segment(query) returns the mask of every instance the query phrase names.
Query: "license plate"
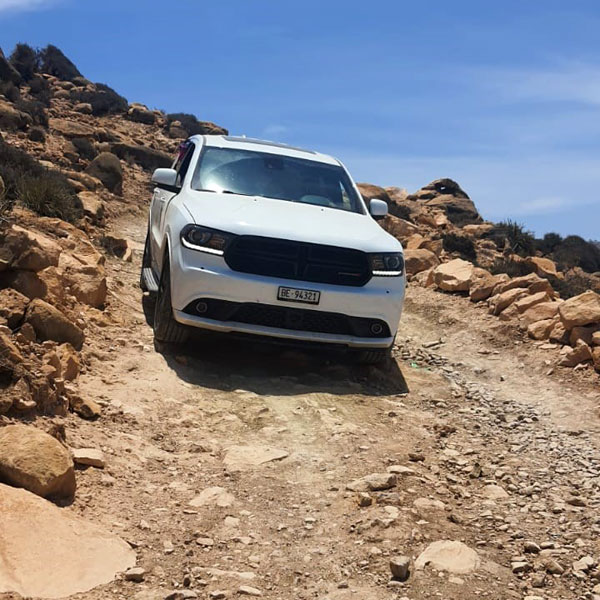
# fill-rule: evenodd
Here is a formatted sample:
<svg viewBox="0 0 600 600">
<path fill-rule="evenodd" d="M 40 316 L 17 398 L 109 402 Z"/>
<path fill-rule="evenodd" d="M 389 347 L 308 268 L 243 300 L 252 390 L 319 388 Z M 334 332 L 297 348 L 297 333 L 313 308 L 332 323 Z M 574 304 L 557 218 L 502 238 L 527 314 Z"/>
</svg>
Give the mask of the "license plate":
<svg viewBox="0 0 600 600">
<path fill-rule="evenodd" d="M 285 301 L 296 302 L 311 304 L 318 304 L 320 301 L 320 292 L 311 290 L 302 289 L 285 287 L 279 287 L 277 296 L 279 300 Z"/>
</svg>

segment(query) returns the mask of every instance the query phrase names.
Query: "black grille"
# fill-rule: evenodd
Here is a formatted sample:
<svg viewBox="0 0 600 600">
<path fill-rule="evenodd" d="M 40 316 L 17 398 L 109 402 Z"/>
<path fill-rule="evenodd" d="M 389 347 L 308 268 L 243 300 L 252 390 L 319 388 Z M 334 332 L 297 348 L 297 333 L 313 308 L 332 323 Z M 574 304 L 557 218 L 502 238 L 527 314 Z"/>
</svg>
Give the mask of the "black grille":
<svg viewBox="0 0 600 600">
<path fill-rule="evenodd" d="M 299 331 L 345 335 L 366 338 L 385 338 L 391 336 L 389 328 L 384 321 L 359 317 L 353 317 L 339 313 L 293 308 L 257 303 L 240 303 L 221 300 L 200 298 L 189 303 L 183 311 L 188 314 L 220 321 L 227 321 Z"/>
<path fill-rule="evenodd" d="M 367 256 L 364 252 L 358 250 L 286 240 L 253 236 L 238 236 L 232 241 L 225 253 L 225 260 L 230 268 L 235 271 L 300 281 L 360 287 L 365 285 L 372 277 Z"/>
</svg>

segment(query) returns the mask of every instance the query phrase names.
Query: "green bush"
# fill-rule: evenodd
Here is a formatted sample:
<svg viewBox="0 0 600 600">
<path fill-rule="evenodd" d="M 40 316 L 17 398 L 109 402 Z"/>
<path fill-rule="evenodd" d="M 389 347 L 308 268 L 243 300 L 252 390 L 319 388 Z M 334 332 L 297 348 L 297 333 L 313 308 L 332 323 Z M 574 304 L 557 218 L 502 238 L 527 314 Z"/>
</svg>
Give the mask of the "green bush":
<svg viewBox="0 0 600 600">
<path fill-rule="evenodd" d="M 0 81 L 0 94 L 4 96 L 8 100 L 13 103 L 20 99 L 20 92 L 19 87 L 10 81 Z"/>
<path fill-rule="evenodd" d="M 39 102 L 48 107 L 50 103 L 51 96 L 50 87 L 47 81 L 42 76 L 37 75 L 29 82 L 30 90 L 30 94 Z"/>
<path fill-rule="evenodd" d="M 506 258 L 502 258 L 495 261 L 489 269 L 489 270 L 493 275 L 505 273 L 511 277 L 511 278 L 524 276 L 534 272 L 536 267 L 523 261 L 517 261 Z"/>
<path fill-rule="evenodd" d="M 123 113 L 128 110 L 128 101 L 108 86 L 104 84 L 96 83 L 96 90 L 75 89 L 70 91 L 71 100 L 76 103 L 89 103 L 92 107 L 92 114 L 96 116 Z"/>
<path fill-rule="evenodd" d="M 512 252 L 524 257 L 533 255 L 535 251 L 535 238 L 531 232 L 525 230 L 524 226 L 511 220 L 506 220 L 495 224 L 493 228 L 483 236 L 495 242 L 496 246 L 500 249 L 509 248 Z"/>
<path fill-rule="evenodd" d="M 46 137 L 44 129 L 40 127 L 32 127 L 28 133 L 28 137 L 31 141 L 38 142 L 45 142 Z"/>
<path fill-rule="evenodd" d="M 4 207 L 11 207 L 16 201 L 43 216 L 58 217 L 73 223 L 80 218 L 82 214 L 81 203 L 70 183 L 62 174 L 46 170 L 40 163 L 25 152 L 0 140 L 0 175 L 5 185 Z"/>
<path fill-rule="evenodd" d="M 75 138 L 71 140 L 77 151 L 79 155 L 83 158 L 88 160 L 92 160 L 98 155 L 98 151 L 96 149 L 94 145 L 89 139 L 85 138 Z"/>
<path fill-rule="evenodd" d="M 75 65 L 68 59 L 60 49 L 52 45 L 48 45 L 47 47 L 40 51 L 39 55 L 40 65 L 40 70 L 44 73 L 54 76 L 63 81 L 71 81 L 76 78 L 82 76 Z"/>
<path fill-rule="evenodd" d="M 40 102 L 36 100 L 32 100 L 30 101 L 21 99 L 14 103 L 16 109 L 28 114 L 31 116 L 34 125 L 38 125 L 44 127 L 48 127 L 48 117 L 44 105 Z"/>
<path fill-rule="evenodd" d="M 573 267 L 579 267 L 589 273 L 600 271 L 600 249 L 594 244 L 585 240 L 579 236 L 573 235 L 566 237 L 558 247 L 553 251 L 552 256 L 562 270 L 566 270 Z"/>
<path fill-rule="evenodd" d="M 22 205 L 43 216 L 56 217 L 72 223 L 81 218 L 83 214 L 81 202 L 70 186 L 66 185 L 63 177 L 56 173 L 48 171 L 42 177 L 25 175 L 19 180 L 17 188 L 17 199 Z"/>
<path fill-rule="evenodd" d="M 550 254 L 561 244 L 563 240 L 562 236 L 556 233 L 546 233 L 542 239 L 535 239 L 535 245 L 536 249 L 540 251 L 544 254 Z"/>
<path fill-rule="evenodd" d="M 442 237 L 443 247 L 447 252 L 458 252 L 462 258 L 469 260 L 473 260 L 477 257 L 474 243 L 471 238 L 453 233 L 447 233 Z"/>
<path fill-rule="evenodd" d="M 30 81 L 39 70 L 40 64 L 40 58 L 38 54 L 31 46 L 22 43 L 18 43 L 10 56 L 9 61 L 12 65 L 20 74 L 23 80 L 26 82 Z"/>
</svg>

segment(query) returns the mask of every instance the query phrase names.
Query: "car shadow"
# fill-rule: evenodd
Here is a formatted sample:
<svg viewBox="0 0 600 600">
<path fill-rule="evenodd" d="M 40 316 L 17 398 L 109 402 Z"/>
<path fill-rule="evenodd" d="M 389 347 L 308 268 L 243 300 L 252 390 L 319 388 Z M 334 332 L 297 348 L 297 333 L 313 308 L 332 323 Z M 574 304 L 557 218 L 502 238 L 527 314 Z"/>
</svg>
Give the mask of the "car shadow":
<svg viewBox="0 0 600 600">
<path fill-rule="evenodd" d="M 185 344 L 177 345 L 155 343 L 155 347 L 164 357 L 169 367 L 186 383 L 223 391 L 242 389 L 265 395 L 296 395 L 301 393 L 324 392 L 340 395 L 359 394 L 375 396 L 385 396 L 409 393 L 408 385 L 400 367 L 394 359 L 379 365 L 357 365 L 349 353 L 342 349 L 330 346 L 282 343 L 274 339 L 247 335 L 222 334 L 196 330 L 191 330 L 190 339 Z M 144 313 L 148 324 L 152 326 L 153 300 L 145 296 L 143 301 Z"/>
</svg>

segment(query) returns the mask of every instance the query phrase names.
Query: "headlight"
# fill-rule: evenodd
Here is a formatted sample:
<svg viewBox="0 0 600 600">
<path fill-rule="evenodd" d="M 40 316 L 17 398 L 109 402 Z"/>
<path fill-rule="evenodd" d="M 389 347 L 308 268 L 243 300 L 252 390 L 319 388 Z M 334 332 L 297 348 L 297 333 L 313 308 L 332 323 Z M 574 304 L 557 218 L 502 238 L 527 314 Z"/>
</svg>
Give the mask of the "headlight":
<svg viewBox="0 0 600 600">
<path fill-rule="evenodd" d="M 226 248 L 229 243 L 235 236 L 232 234 L 196 225 L 188 225 L 181 231 L 181 241 L 184 246 L 191 249 L 217 255 L 223 255 Z"/>
<path fill-rule="evenodd" d="M 369 255 L 371 269 L 373 276 L 401 276 L 404 271 L 404 258 L 402 253 L 379 253 Z"/>
</svg>

